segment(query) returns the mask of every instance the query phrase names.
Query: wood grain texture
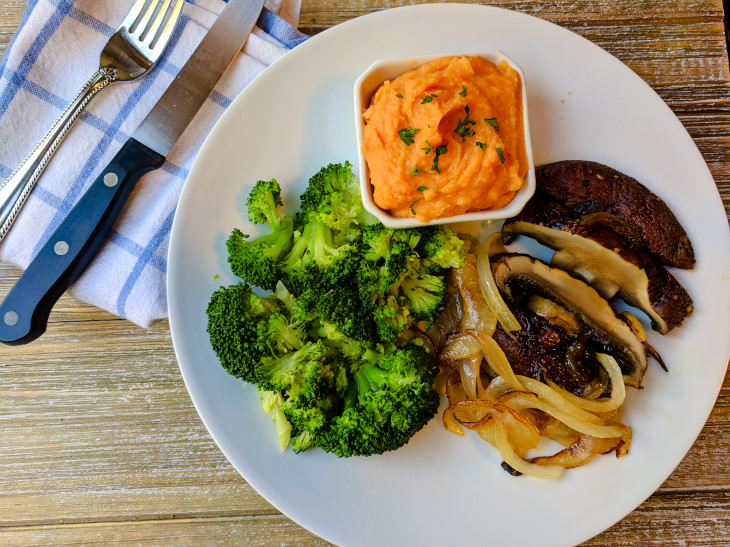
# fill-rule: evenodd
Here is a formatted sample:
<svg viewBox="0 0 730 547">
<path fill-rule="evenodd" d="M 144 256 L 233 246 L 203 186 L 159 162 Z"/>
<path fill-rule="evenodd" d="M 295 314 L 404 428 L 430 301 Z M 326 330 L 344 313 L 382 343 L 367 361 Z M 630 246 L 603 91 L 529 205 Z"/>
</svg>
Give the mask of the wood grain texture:
<svg viewBox="0 0 730 547">
<path fill-rule="evenodd" d="M 166 321 L 147 331 L 64 295 L 52 313 L 48 333 L 28 346 L 0 349 L 0 545 L 72 544 L 169 545 L 211 544 L 320 546 L 326 543 L 278 513 L 235 472 L 210 437 L 194 409 L 177 367 Z M 706 159 L 730 217 L 730 71 L 724 36 L 721 0 L 501 0 L 489 4 L 526 13 L 557 23 L 591 40 L 621 60 L 652 86 L 683 123 Z M 730 545 L 730 376 L 726 378 L 713 412 L 687 457 L 654 495 L 619 523 L 586 543 L 591 546 L 636 545 Z M 302 0 L 300 28 L 311 35 L 364 13 L 418 2 L 403 0 Z M 5 0 L 0 3 L 0 54 L 4 51 L 19 22 L 25 1 Z M 6 294 L 20 273 L 15 267 L 0 264 L 0 298 Z"/>
</svg>

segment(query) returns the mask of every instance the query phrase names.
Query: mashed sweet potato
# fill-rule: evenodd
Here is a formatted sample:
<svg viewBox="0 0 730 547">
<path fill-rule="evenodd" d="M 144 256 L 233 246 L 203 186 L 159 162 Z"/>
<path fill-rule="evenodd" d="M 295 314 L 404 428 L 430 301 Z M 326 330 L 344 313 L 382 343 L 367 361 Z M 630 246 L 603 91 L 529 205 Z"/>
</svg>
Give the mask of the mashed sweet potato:
<svg viewBox="0 0 730 547">
<path fill-rule="evenodd" d="M 386 81 L 376 91 L 367 110 L 363 114 L 364 126 L 362 151 L 368 166 L 375 204 L 397 217 L 415 217 L 424 222 L 467 212 L 503 207 L 510 202 L 522 184 L 528 168 L 523 129 L 521 79 L 519 73 L 505 62 L 496 65 L 482 57 L 443 57 L 427 63 L 390 81 Z"/>
</svg>

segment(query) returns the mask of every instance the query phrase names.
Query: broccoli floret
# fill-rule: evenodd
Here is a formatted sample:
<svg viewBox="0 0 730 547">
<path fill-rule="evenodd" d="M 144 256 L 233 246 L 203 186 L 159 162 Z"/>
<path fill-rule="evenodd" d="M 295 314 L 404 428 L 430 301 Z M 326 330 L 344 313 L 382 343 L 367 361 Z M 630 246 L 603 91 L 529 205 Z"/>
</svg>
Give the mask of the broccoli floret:
<svg viewBox="0 0 730 547">
<path fill-rule="evenodd" d="M 364 209 L 360 195 L 359 184 L 352 172 L 352 166 L 348 161 L 343 164 L 331 164 L 323 168 L 309 179 L 307 188 L 300 198 L 302 216 L 306 222 L 313 220 L 321 222 L 334 230 L 346 231 L 354 225 L 369 225 L 378 221 Z"/>
<path fill-rule="evenodd" d="M 277 206 L 282 206 L 281 193 L 280 186 L 274 178 L 268 181 L 261 180 L 257 182 L 247 197 L 246 203 L 248 210 L 248 217 L 251 222 L 262 224 L 268 222 L 272 229 L 277 227 L 281 220 L 276 213 Z"/>
<path fill-rule="evenodd" d="M 433 226 L 422 229 L 422 236 L 417 249 L 419 255 L 432 266 L 432 269 L 449 268 L 459 268 L 464 265 L 466 258 L 466 252 L 464 248 L 464 241 L 450 228 L 443 225 Z"/>
<path fill-rule="evenodd" d="M 262 357 L 256 367 L 259 383 L 267 386 L 274 390 L 285 391 L 289 397 L 294 398 L 303 397 L 316 398 L 327 381 L 332 379 L 332 374 L 330 370 L 323 366 L 323 360 L 327 347 L 320 341 L 308 341 L 299 349 Z"/>
<path fill-rule="evenodd" d="M 369 340 L 374 337 L 375 330 L 373 322 L 366 309 L 362 308 L 356 276 L 360 261 L 360 251 L 359 240 L 350 241 L 344 238 L 319 221 L 311 220 L 304 226 L 300 235 L 295 236 L 295 241 L 290 252 L 281 261 L 281 272 L 285 283 L 297 297 L 298 304 L 304 312 L 334 325 L 347 336 L 360 340 Z"/>
<path fill-rule="evenodd" d="M 358 264 L 359 256 L 359 248 L 357 244 L 337 237 L 329 227 L 318 221 L 310 221 L 304 225 L 301 231 L 295 233 L 294 242 L 289 252 L 281 258 L 280 264 L 282 279 L 297 297 L 303 291 L 315 288 L 319 290 L 323 287 L 327 289 L 337 286 L 340 280 L 354 274 Z"/>
<path fill-rule="evenodd" d="M 370 349 L 375 344 L 358 339 L 355 339 L 345 334 L 333 324 L 320 319 L 311 334 L 316 338 L 320 339 L 328 346 L 342 356 L 353 361 L 357 361 L 361 359 L 366 350 Z"/>
<path fill-rule="evenodd" d="M 352 280 L 344 278 L 333 288 L 321 287 L 315 287 L 302 293 L 299 298 L 300 305 L 310 314 L 331 325 L 345 336 L 361 342 L 374 343 L 377 336 L 376 325 L 370 309 L 363 306 L 358 290 Z"/>
<path fill-rule="evenodd" d="M 247 202 L 249 218 L 254 223 L 268 223 L 272 231 L 251 241 L 240 229 L 234 229 L 227 241 L 228 260 L 234 274 L 249 283 L 267 290 L 274 290 L 280 275 L 280 257 L 291 247 L 293 232 L 293 220 L 291 216 L 278 217 L 276 207 L 282 204 L 280 197 L 280 187 L 276 180 L 258 181 L 248 197 Z"/>
<path fill-rule="evenodd" d="M 271 302 L 254 294 L 250 286 L 243 282 L 229 287 L 221 287 L 212 295 L 207 308 L 207 330 L 212 347 L 224 368 L 231 374 L 251 383 L 257 383 L 258 377 L 254 368 L 265 354 L 266 347 L 261 340 L 261 332 L 265 330 L 272 306 Z"/>
<path fill-rule="evenodd" d="M 392 295 L 387 295 L 384 297 L 376 299 L 373 303 L 372 313 L 376 326 L 378 335 L 384 342 L 393 343 L 397 342 L 400 334 L 407 329 L 414 321 L 409 308 L 403 304 L 402 299 Z"/>
<path fill-rule="evenodd" d="M 376 322 L 378 334 L 382 340 L 391 342 L 402 341 L 404 331 L 415 322 L 423 321 L 429 326 L 443 311 L 446 299 L 446 285 L 442 274 L 443 268 L 464 264 L 465 254 L 462 248 L 462 241 L 450 228 L 441 226 L 418 229 L 393 230 L 378 224 L 365 229 L 362 236 L 363 256 L 358 274 L 361 295 L 364 305 L 369 305 Z"/>
<path fill-rule="evenodd" d="M 380 223 L 364 230 L 362 234 L 362 261 L 358 273 L 361 288 L 365 295 L 372 294 L 383 294 L 387 292 L 392 284 L 397 283 L 405 270 L 409 261 L 415 256 L 407 234 L 410 230 L 398 230 L 388 229 Z"/>
<path fill-rule="evenodd" d="M 442 276 L 424 274 L 416 278 L 407 277 L 402 280 L 400 287 L 406 299 L 413 316 L 418 321 L 424 321 L 428 327 L 440 316 L 444 309 L 447 295 L 446 288 L 446 284 Z"/>
<path fill-rule="evenodd" d="M 342 414 L 333 418 L 327 428 L 321 431 L 318 441 L 319 446 L 342 457 L 377 454 L 396 449 L 407 443 L 414 434 L 425 426 L 438 412 L 439 396 L 433 386 L 438 367 L 434 359 L 422 348 L 412 344 L 402 348 L 393 348 L 383 353 L 373 355 L 374 360 L 364 365 L 354 374 L 344 400 Z"/>
<path fill-rule="evenodd" d="M 269 318 L 263 339 L 271 351 L 276 354 L 282 354 L 291 351 L 297 350 L 302 348 L 306 325 L 301 319 L 297 318 L 292 319 L 280 311 L 275 311 Z"/>
</svg>

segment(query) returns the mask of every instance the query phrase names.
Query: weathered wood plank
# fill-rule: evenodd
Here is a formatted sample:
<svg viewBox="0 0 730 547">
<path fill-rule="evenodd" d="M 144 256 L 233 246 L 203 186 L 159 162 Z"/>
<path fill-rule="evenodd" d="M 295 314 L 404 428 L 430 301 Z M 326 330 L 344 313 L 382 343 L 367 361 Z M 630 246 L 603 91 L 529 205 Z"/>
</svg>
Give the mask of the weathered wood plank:
<svg viewBox="0 0 730 547">
<path fill-rule="evenodd" d="M 46 545 L 86 545 L 91 544 L 114 545 L 164 545 L 169 547 L 195 545 L 243 545 L 253 547 L 278 545 L 292 547 L 317 547 L 330 545 L 281 515 L 268 515 L 259 517 L 229 516 L 213 518 L 162 520 L 138 522 L 103 523 L 43 526 L 0 530 L 0 538 L 5 546 Z"/>
<path fill-rule="evenodd" d="M 254 517 L 236 515 L 211 518 L 183 519 L 109 523 L 71 524 L 9 528 L 0 532 L 4 545 L 51 544 L 55 545 L 99 543 L 113 545 L 117 544 L 156 545 L 222 544 L 260 546 L 268 545 L 313 546 L 330 545 L 283 517 L 266 515 Z M 723 538 L 713 535 L 714 531 L 730 526 L 730 498 L 724 493 L 711 492 L 706 494 L 689 496 L 680 494 L 653 497 L 618 525 L 583 544 L 590 547 L 611 546 L 669 546 L 702 545 L 715 546 L 723 544 Z M 691 530 L 686 525 L 688 513 L 694 515 Z"/>
<path fill-rule="evenodd" d="M 617 2 L 605 2 L 593 0 L 564 0 L 542 1 L 520 0 L 499 0 L 487 2 L 476 0 L 450 0 L 456 2 L 475 4 L 487 4 L 498 7 L 518 11 L 544 19 L 576 31 L 580 29 L 596 25 L 613 25 L 621 28 L 621 36 L 632 35 L 624 30 L 624 26 L 642 24 L 665 25 L 721 22 L 723 14 L 721 1 L 703 0 L 683 2 L 652 0 L 639 2 L 628 0 Z M 356 0 L 343 3 L 336 0 L 303 0 L 300 18 L 300 28 L 307 33 L 313 34 L 358 16 L 390 8 L 428 2 L 414 2 L 410 0 Z"/>
</svg>

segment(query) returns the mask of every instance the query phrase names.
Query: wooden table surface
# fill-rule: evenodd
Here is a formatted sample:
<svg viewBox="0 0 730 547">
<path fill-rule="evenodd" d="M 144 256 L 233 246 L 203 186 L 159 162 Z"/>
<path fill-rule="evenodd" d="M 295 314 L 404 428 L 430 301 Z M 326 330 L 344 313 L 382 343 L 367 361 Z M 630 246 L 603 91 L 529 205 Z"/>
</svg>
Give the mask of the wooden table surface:
<svg viewBox="0 0 730 547">
<path fill-rule="evenodd" d="M 28 346 L 0 348 L 0 545 L 88 543 L 153 544 L 324 545 L 321 540 L 282 515 L 248 485 L 221 454 L 196 413 L 179 373 L 166 321 L 147 331 L 64 295 L 52 313 L 47 334 Z M 584 36 L 620 59 L 651 85 L 682 121 L 701 151 L 720 190 L 726 211 L 730 211 L 730 79 L 721 0 L 503 0 L 490 3 L 546 19 Z M 730 545 L 730 382 L 727 376 L 718 401 L 695 445 L 678 468 L 648 500 L 620 522 L 585 545 Z M 417 2 L 407 0 L 302 0 L 300 28 L 311 35 L 368 12 Z M 0 55 L 18 26 L 25 1 L 1 0 L 0 5 Z M 18 278 L 19 270 L 0 264 L 0 299 Z"/>
</svg>

